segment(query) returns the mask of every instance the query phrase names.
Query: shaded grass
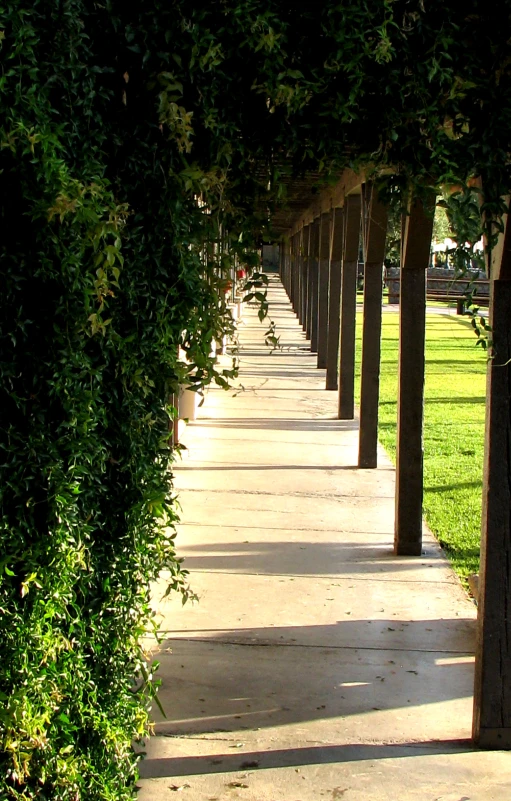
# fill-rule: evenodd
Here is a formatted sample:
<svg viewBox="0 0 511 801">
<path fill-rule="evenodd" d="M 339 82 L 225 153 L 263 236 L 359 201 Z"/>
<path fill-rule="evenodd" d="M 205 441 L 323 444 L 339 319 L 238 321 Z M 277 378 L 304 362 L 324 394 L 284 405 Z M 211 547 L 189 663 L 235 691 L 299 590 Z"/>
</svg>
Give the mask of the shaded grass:
<svg viewBox="0 0 511 801">
<path fill-rule="evenodd" d="M 486 354 L 475 347 L 476 339 L 468 321 L 458 317 L 432 313 L 427 315 L 424 447 L 424 515 L 429 526 L 447 552 L 454 568 L 461 577 L 478 571 L 481 515 L 486 377 Z M 387 312 L 383 316 L 379 440 L 395 462 L 396 453 L 397 378 L 399 317 L 397 313 Z M 357 336 L 357 392 L 360 391 L 361 315 L 358 315 Z"/>
</svg>

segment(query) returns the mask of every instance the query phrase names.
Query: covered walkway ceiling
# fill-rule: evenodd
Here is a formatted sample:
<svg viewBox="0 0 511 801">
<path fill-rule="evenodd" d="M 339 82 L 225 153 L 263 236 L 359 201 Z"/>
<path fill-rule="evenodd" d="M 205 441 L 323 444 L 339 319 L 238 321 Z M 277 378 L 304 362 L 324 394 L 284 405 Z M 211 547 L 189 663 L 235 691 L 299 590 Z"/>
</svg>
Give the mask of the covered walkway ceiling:
<svg viewBox="0 0 511 801">
<path fill-rule="evenodd" d="M 284 193 L 283 199 L 271 213 L 271 228 L 274 235 L 285 236 L 294 233 L 301 227 L 310 223 L 321 214 L 329 211 L 333 208 L 342 206 L 346 195 L 352 193 L 360 193 L 361 184 L 364 179 L 364 175 L 348 169 L 342 173 L 340 178 L 333 184 L 326 181 L 323 173 L 315 172 L 308 172 L 303 175 L 289 175 L 283 179 Z"/>
</svg>

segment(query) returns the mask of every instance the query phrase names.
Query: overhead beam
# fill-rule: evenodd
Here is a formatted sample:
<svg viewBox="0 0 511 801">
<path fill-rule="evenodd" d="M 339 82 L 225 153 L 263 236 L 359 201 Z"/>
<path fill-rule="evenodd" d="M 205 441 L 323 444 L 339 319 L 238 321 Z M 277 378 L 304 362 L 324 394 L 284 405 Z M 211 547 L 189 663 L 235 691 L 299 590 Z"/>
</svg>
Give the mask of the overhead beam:
<svg viewBox="0 0 511 801">
<path fill-rule="evenodd" d="M 342 174 L 337 184 L 321 191 L 306 210 L 299 213 L 288 231 L 289 235 L 293 235 L 302 227 L 310 224 L 322 214 L 328 213 L 331 208 L 342 207 L 346 196 L 355 192 L 360 192 L 360 188 L 365 180 L 365 172 L 357 173 L 350 169 L 346 169 Z"/>
</svg>

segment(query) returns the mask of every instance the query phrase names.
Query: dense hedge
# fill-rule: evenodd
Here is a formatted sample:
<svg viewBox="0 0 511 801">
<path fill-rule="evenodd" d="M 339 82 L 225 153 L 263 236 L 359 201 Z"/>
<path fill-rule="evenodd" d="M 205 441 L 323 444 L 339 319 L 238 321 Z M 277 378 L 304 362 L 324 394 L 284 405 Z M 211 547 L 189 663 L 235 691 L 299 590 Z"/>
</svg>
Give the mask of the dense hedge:
<svg viewBox="0 0 511 801">
<path fill-rule="evenodd" d="M 150 581 L 166 567 L 172 588 L 186 592 L 186 579 L 174 550 L 169 398 L 188 370 L 189 381 L 225 383 L 232 371 L 218 374 L 209 354 L 211 341 L 233 326 L 225 304 L 225 282 L 236 258 L 254 265 L 254 245 L 263 241 L 272 205 L 286 200 L 283 173 L 315 168 L 329 180 L 346 164 L 393 164 L 406 182 L 415 174 L 423 183 L 462 180 L 472 173 L 484 173 L 496 201 L 509 182 L 510 81 L 508 51 L 509 11 L 506 3 L 467 2 L 460 12 L 440 1 L 378 0 L 302 4 L 257 0 L 201 2 L 150 0 L 133 8 L 126 1 L 36 0 L 29 5 L 16 0 L 0 8 L 1 53 L 0 96 L 0 450 L 0 565 L 0 798 L 62 801 L 132 799 L 137 769 L 130 742 L 147 729 L 144 695 L 152 694 L 145 678 L 141 637 L 152 621 L 147 596 Z M 178 345 L 188 351 L 188 366 L 178 361 Z"/>
<path fill-rule="evenodd" d="M 210 374 L 209 343 L 229 322 L 221 319 L 213 269 L 206 271 L 199 257 L 195 217 L 187 226 L 184 200 L 167 179 L 180 150 L 169 148 L 158 127 L 155 96 L 149 95 L 131 63 L 118 73 L 114 18 L 88 14 L 82 2 L 65 2 L 11 10 L 5 28 L 2 104 L 0 345 L 1 399 L 1 577 L 0 730 L 2 757 L 0 797 L 51 799 L 131 799 L 136 767 L 130 740 L 146 730 L 145 704 L 133 685 L 145 658 L 139 640 L 150 622 L 148 582 L 167 567 L 177 589 L 185 583 L 175 556 L 169 450 L 170 397 L 184 368 L 177 363 L 178 343 L 189 349 L 196 381 Z M 130 104 L 122 103 L 126 69 L 130 69 Z"/>
</svg>

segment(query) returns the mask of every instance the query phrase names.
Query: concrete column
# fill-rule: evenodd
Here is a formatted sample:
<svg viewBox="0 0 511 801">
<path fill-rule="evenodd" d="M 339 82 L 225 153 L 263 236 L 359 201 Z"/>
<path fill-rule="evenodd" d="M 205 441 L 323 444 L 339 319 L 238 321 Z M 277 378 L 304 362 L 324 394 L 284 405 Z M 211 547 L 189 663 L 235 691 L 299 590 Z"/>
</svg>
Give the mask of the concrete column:
<svg viewBox="0 0 511 801">
<path fill-rule="evenodd" d="M 303 251 L 303 229 L 300 229 L 297 234 L 297 279 L 298 292 L 297 303 L 297 313 L 300 324 L 303 324 Z"/>
<path fill-rule="evenodd" d="M 279 276 L 285 288 L 286 288 L 286 283 L 285 285 L 286 279 L 284 265 L 284 248 L 282 240 L 279 245 Z"/>
<path fill-rule="evenodd" d="M 307 310 L 307 269 L 308 259 L 307 255 L 308 247 L 308 228 L 303 226 L 300 233 L 301 273 L 301 309 L 300 322 L 304 331 L 306 330 Z"/>
<path fill-rule="evenodd" d="M 300 241 L 299 233 L 296 233 L 293 239 L 293 264 L 292 266 L 293 270 L 295 291 L 294 298 L 294 309 L 298 317 L 300 301 L 300 272 L 299 268 L 300 254 L 299 247 Z"/>
<path fill-rule="evenodd" d="M 288 241 L 284 243 L 284 269 L 286 273 L 286 277 L 287 291 L 290 301 L 292 296 L 291 275 L 289 269 L 289 264 L 291 256 L 291 242 Z"/>
<path fill-rule="evenodd" d="M 286 265 L 287 279 L 289 290 L 289 296 L 292 304 L 293 296 L 293 280 L 291 267 L 292 259 L 292 241 L 290 238 L 286 244 Z"/>
<path fill-rule="evenodd" d="M 432 194 L 425 203 L 417 197 L 412 198 L 404 223 L 401 259 L 398 406 L 396 484 L 395 549 L 396 555 L 420 555 L 422 548 L 423 451 L 423 423 L 425 356 L 425 318 L 426 272 L 429 263 L 435 199 Z"/>
<path fill-rule="evenodd" d="M 306 314 L 305 325 L 306 337 L 309 341 L 311 338 L 312 312 L 312 263 L 313 259 L 312 252 L 314 236 L 313 235 L 313 228 L 312 224 L 307 226 L 306 253 L 306 279 L 307 283 L 306 290 Z"/>
<path fill-rule="evenodd" d="M 296 233 L 295 241 L 296 255 L 295 259 L 296 281 L 296 288 L 297 292 L 296 297 L 296 308 L 295 310 L 299 321 L 301 324 L 302 296 L 302 281 L 301 266 L 302 262 L 301 245 L 301 230 Z"/>
<path fill-rule="evenodd" d="M 310 330 L 311 352 L 317 353 L 318 343 L 318 296 L 319 292 L 318 279 L 319 234 L 320 219 L 319 217 L 311 224 L 309 258 L 309 272 L 310 280 L 309 284 L 310 290 L 310 305 L 309 309 L 310 319 Z"/>
<path fill-rule="evenodd" d="M 323 369 L 327 367 L 328 322 L 329 290 L 330 248 L 330 232 L 331 212 L 321 214 L 319 221 L 318 275 L 318 348 L 317 367 Z"/>
<path fill-rule="evenodd" d="M 338 390 L 338 384 L 340 321 L 341 285 L 341 271 L 343 244 L 343 236 L 344 220 L 342 208 L 337 208 L 332 211 L 331 235 L 330 242 L 331 246 L 330 255 L 330 279 L 328 325 L 327 357 L 326 390 Z"/>
<path fill-rule="evenodd" d="M 493 344 L 491 358 L 488 363 L 481 552 L 478 599 L 478 616 L 476 650 L 473 729 L 473 740 L 479 747 L 493 749 L 511 749 L 511 221 L 505 217 L 505 230 L 492 254 L 490 316 Z"/>
<path fill-rule="evenodd" d="M 344 214 L 344 235 L 341 286 L 341 299 L 339 377 L 338 419 L 354 419 L 355 348 L 356 332 L 356 294 L 361 212 L 361 195 L 350 195 L 345 199 Z"/>
<path fill-rule="evenodd" d="M 375 187 L 368 184 L 364 188 L 362 199 L 363 209 L 362 224 L 364 259 L 364 301 L 362 347 L 360 416 L 359 445 L 359 468 L 376 468 L 377 462 L 379 391 L 380 371 L 382 298 L 382 276 L 387 225 L 387 209 L 379 199 Z"/>
<path fill-rule="evenodd" d="M 295 280 L 293 267 L 294 255 L 294 244 L 293 237 L 289 237 L 288 248 L 288 260 L 287 266 L 289 287 L 290 291 L 289 292 L 291 305 L 294 311 L 295 299 Z"/>
<path fill-rule="evenodd" d="M 293 286 L 291 266 L 292 258 L 292 241 L 290 238 L 286 243 L 285 247 L 286 259 L 286 269 L 288 289 L 290 298 L 292 302 L 293 292 Z"/>
<path fill-rule="evenodd" d="M 296 314 L 298 315 L 299 305 L 300 285 L 299 258 L 299 235 L 297 232 L 292 239 L 292 250 L 293 254 L 292 261 L 293 292 L 293 307 Z"/>
<path fill-rule="evenodd" d="M 296 236 L 296 267 L 295 265 L 297 276 L 297 302 L 296 311 L 300 324 L 302 321 L 301 313 L 302 315 L 302 232 L 300 229 Z"/>
</svg>

